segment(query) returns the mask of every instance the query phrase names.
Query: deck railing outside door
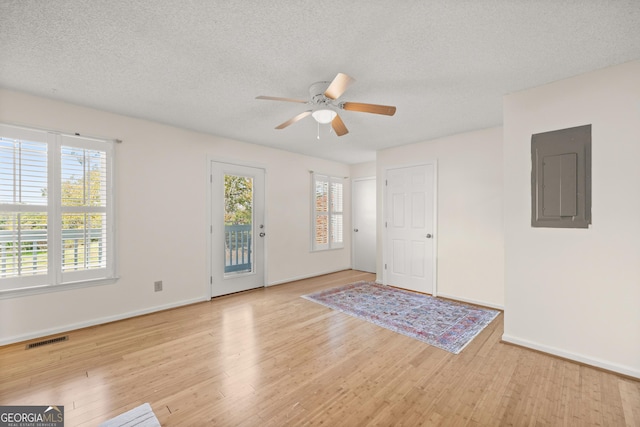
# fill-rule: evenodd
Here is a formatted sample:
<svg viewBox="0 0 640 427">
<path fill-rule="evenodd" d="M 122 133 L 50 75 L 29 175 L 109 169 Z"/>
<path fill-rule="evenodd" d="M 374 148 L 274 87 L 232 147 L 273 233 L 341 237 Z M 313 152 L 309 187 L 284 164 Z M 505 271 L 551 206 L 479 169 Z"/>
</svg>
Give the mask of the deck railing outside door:
<svg viewBox="0 0 640 427">
<path fill-rule="evenodd" d="M 252 226 L 250 225 L 225 225 L 225 273 L 236 272 L 248 272 L 252 271 L 252 247 L 251 242 L 252 230 Z"/>
</svg>

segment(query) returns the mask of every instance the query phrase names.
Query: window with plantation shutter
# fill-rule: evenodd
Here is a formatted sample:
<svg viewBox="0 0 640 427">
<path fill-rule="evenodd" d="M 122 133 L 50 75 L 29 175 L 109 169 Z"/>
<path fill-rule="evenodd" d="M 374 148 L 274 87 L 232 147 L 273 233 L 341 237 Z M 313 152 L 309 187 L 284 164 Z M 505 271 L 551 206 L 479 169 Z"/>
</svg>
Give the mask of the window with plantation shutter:
<svg viewBox="0 0 640 427">
<path fill-rule="evenodd" d="M 313 250 L 322 250 L 339 248 L 343 248 L 343 180 L 344 179 L 312 173 L 313 187 L 313 233 L 312 246 Z"/>
<path fill-rule="evenodd" d="M 47 195 L 48 177 L 48 147 L 45 133 L 39 132 L 24 132 L 24 138 L 17 139 L 5 134 L 0 136 L 0 279 L 14 279 L 23 278 L 20 282 L 38 284 L 48 273 L 48 199 Z"/>
<path fill-rule="evenodd" d="M 9 297 L 98 283 L 112 282 L 115 277 L 113 258 L 113 215 L 111 179 L 112 141 L 101 140 L 0 124 L 0 297 Z"/>
<path fill-rule="evenodd" d="M 61 238 L 61 266 L 64 280 L 79 280 L 97 278 L 106 273 L 107 261 L 110 257 L 108 229 L 110 224 L 107 212 L 107 152 L 99 141 L 73 136 L 63 136 L 60 151 L 60 172 Z"/>
</svg>

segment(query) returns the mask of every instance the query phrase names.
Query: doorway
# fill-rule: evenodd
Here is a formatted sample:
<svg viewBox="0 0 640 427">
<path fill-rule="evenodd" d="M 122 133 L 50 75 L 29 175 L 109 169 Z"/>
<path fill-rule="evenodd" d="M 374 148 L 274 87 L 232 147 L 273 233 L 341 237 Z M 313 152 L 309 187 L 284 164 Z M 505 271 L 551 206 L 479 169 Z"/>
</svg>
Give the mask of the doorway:
<svg viewBox="0 0 640 427">
<path fill-rule="evenodd" d="M 263 287 L 265 282 L 264 253 L 266 231 L 264 217 L 264 169 L 240 165 L 211 161 L 211 277 L 210 281 L 212 297 Z"/>
<path fill-rule="evenodd" d="M 386 169 L 385 186 L 385 228 L 386 234 L 384 256 L 384 283 L 418 292 L 436 295 L 436 270 L 435 249 L 436 245 L 435 232 L 436 224 L 435 217 L 436 207 L 435 164 L 423 164 L 416 166 Z"/>
<path fill-rule="evenodd" d="M 370 178 L 354 179 L 352 183 L 352 223 L 353 227 L 352 236 L 352 268 L 356 270 L 374 273 L 376 272 L 376 178 Z"/>
</svg>

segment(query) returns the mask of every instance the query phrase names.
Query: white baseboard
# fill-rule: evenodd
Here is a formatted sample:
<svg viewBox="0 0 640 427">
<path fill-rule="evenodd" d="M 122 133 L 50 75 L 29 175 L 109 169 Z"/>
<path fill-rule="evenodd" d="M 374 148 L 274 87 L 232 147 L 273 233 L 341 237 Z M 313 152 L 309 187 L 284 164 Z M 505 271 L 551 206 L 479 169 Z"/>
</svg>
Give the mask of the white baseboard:
<svg viewBox="0 0 640 427">
<path fill-rule="evenodd" d="M 436 296 L 449 299 L 481 306 L 500 310 L 504 312 L 504 306 L 491 303 L 484 301 L 470 299 L 452 295 L 445 294 L 438 291 Z"/>
<path fill-rule="evenodd" d="M 534 342 L 503 334 L 502 339 L 505 342 L 528 348 L 578 362 L 625 375 L 631 377 L 640 379 L 640 370 L 630 367 L 613 363 L 584 355 L 571 352 Z"/>
<path fill-rule="evenodd" d="M 56 334 L 65 333 L 84 328 L 103 324 L 165 310 L 200 302 L 207 301 L 206 297 L 186 300 L 160 306 L 156 306 L 126 313 L 94 319 L 83 322 L 76 323 L 26 334 L 13 336 L 0 339 L 0 346 L 31 340 Z"/>
<path fill-rule="evenodd" d="M 316 272 L 312 274 L 294 277 L 288 278 L 287 279 L 270 282 L 266 284 L 266 287 L 283 284 L 285 283 L 312 278 L 328 274 L 336 273 L 342 271 L 349 270 L 352 268 L 349 266 L 333 270 L 321 272 Z"/>
</svg>

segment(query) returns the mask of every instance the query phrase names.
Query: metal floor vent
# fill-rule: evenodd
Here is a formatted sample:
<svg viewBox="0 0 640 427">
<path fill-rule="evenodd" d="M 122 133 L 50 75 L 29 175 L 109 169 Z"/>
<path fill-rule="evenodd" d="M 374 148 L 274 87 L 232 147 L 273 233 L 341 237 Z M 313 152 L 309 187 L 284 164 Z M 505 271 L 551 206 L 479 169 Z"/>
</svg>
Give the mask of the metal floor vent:
<svg viewBox="0 0 640 427">
<path fill-rule="evenodd" d="M 69 335 L 64 335 L 66 336 L 62 336 L 45 340 L 28 344 L 25 349 L 30 349 L 42 346 L 59 342 L 66 341 L 69 339 Z"/>
</svg>

